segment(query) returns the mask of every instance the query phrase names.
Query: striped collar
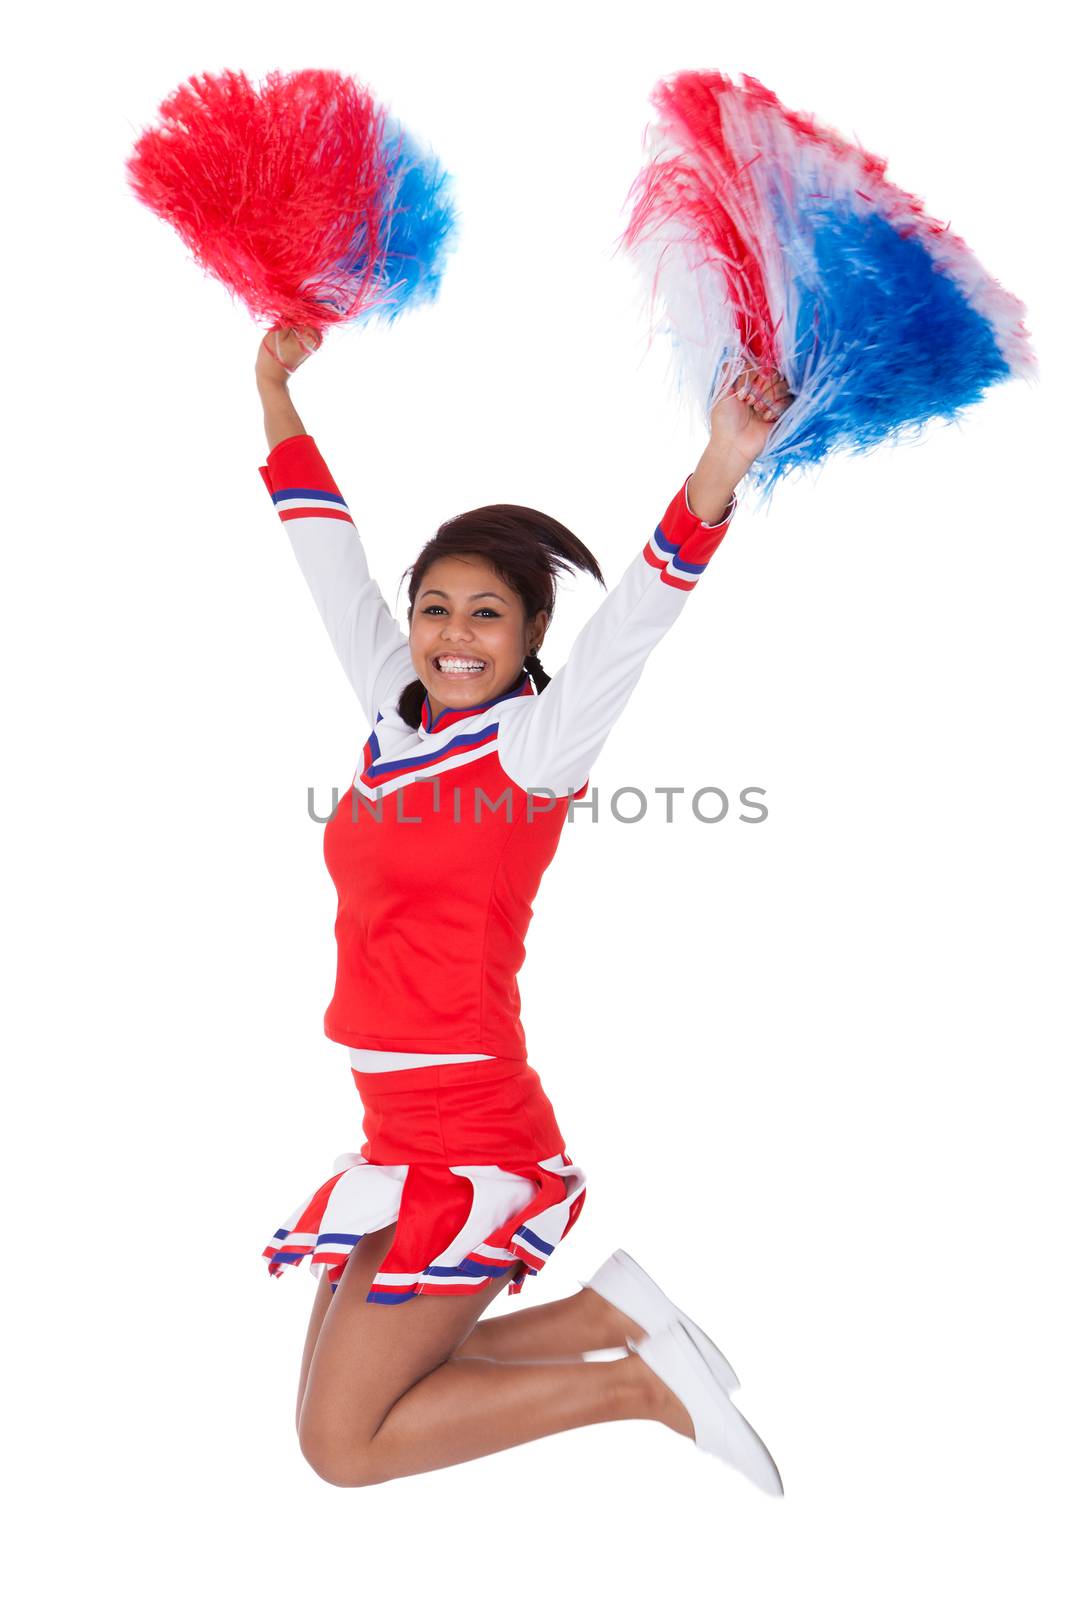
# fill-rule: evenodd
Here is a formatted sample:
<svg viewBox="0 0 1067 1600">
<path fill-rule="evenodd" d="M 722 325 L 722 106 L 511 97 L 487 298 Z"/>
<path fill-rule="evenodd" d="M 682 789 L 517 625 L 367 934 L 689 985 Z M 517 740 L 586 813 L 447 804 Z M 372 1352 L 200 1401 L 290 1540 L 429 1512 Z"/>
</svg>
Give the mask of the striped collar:
<svg viewBox="0 0 1067 1600">
<path fill-rule="evenodd" d="M 444 708 L 435 719 L 431 719 L 428 695 L 424 700 L 421 710 L 419 732 L 421 738 L 429 737 L 506 699 L 535 695 L 534 683 L 528 672 L 523 668 L 519 684 L 506 692 L 478 705 L 464 708 Z"/>
</svg>

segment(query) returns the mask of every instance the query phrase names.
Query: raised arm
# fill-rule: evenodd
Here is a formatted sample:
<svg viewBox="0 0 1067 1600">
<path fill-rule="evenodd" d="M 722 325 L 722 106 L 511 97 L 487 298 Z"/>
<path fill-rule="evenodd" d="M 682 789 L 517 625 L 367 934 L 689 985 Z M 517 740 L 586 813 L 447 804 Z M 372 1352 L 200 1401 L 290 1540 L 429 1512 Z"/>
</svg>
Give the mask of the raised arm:
<svg viewBox="0 0 1067 1600">
<path fill-rule="evenodd" d="M 678 490 L 651 535 L 576 638 L 566 664 L 556 672 L 546 689 L 500 724 L 498 755 L 506 774 L 522 788 L 547 788 L 560 795 L 579 790 L 635 687 L 651 651 L 678 618 L 726 532 L 736 506 L 734 490 L 764 446 L 769 430 L 788 402 L 785 384 L 778 378 L 753 381 L 747 393 L 741 387 L 718 402 L 711 416 L 712 435 L 697 467 Z"/>
<path fill-rule="evenodd" d="M 273 333 L 268 336 L 278 355 L 261 345 L 255 368 L 269 450 L 266 464 L 259 468 L 338 656 L 368 721 L 414 676 L 407 638 L 370 574 L 359 533 L 346 504 L 314 440 L 306 431 L 288 393 L 288 367 L 296 367 L 302 351 L 294 333 L 279 337 L 275 345 Z"/>
</svg>

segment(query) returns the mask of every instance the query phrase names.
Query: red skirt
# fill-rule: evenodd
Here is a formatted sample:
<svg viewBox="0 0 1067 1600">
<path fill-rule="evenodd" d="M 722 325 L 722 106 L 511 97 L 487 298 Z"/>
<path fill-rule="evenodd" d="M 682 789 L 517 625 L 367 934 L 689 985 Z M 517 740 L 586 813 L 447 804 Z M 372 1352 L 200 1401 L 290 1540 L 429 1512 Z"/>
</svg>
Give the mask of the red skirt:
<svg viewBox="0 0 1067 1600">
<path fill-rule="evenodd" d="M 338 1156 L 333 1173 L 278 1229 L 263 1253 L 274 1276 L 307 1257 L 316 1277 L 325 1270 L 335 1290 L 353 1248 L 364 1235 L 396 1222 L 396 1234 L 366 1297 L 371 1303 L 398 1304 L 418 1294 L 470 1294 L 518 1266 L 508 1292 L 518 1292 L 528 1271 L 537 1273 L 579 1216 L 586 1192 L 585 1173 L 570 1161 L 551 1105 L 533 1068 L 525 1060 L 498 1058 L 386 1072 L 352 1073 L 364 1108 L 364 1142 L 359 1152 Z"/>
</svg>

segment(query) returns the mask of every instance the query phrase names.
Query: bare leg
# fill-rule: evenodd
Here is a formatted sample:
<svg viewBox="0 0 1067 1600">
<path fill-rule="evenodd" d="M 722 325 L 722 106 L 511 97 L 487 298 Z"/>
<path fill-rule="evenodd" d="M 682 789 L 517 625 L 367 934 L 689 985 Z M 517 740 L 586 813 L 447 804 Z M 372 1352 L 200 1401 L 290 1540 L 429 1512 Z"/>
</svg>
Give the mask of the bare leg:
<svg viewBox="0 0 1067 1600">
<path fill-rule="evenodd" d="M 327 1274 L 324 1270 L 319 1280 L 308 1324 L 301 1364 L 296 1403 L 296 1425 L 299 1432 L 301 1414 L 308 1375 L 321 1328 L 336 1292 L 331 1288 Z M 372 1280 L 394 1239 L 397 1226 L 394 1222 L 386 1228 L 366 1237 L 362 1245 L 362 1253 L 357 1260 L 353 1259 L 346 1265 L 345 1274 L 358 1273 L 363 1285 L 361 1292 L 365 1297 Z"/>
<path fill-rule="evenodd" d="M 587 1351 L 625 1348 L 627 1338 L 640 1339 L 646 1331 L 592 1289 L 584 1288 L 570 1296 L 480 1321 L 455 1352 L 456 1358 L 477 1358 L 505 1362 L 575 1360 Z"/>
<path fill-rule="evenodd" d="M 592 1350 L 625 1349 L 627 1338 L 639 1339 L 645 1331 L 596 1292 L 585 1287 L 573 1295 L 477 1322 L 451 1359 L 488 1359 L 501 1362 L 573 1361 Z M 296 1423 L 298 1428 L 309 1368 L 322 1324 L 335 1294 L 323 1272 L 312 1307 L 302 1359 L 296 1404 Z M 364 1296 L 395 1234 L 395 1224 L 364 1241 L 364 1255 L 346 1265 L 345 1275 L 359 1272 Z"/>
<path fill-rule="evenodd" d="M 486 1307 L 508 1282 L 506 1275 L 476 1294 L 421 1295 L 397 1306 L 372 1305 L 364 1299 L 379 1246 L 371 1235 L 356 1248 L 321 1324 L 308 1371 L 300 1422 L 301 1450 L 321 1477 L 340 1486 L 364 1485 L 428 1471 L 497 1452 L 540 1437 L 597 1422 L 628 1418 L 657 1420 L 692 1438 L 692 1422 L 680 1403 L 640 1359 L 631 1355 L 613 1362 L 506 1363 L 474 1358 L 451 1359 Z"/>
<path fill-rule="evenodd" d="M 325 1270 L 320 1278 L 311 1311 L 302 1356 L 295 1411 L 296 1426 L 299 1431 L 301 1412 L 309 1368 L 322 1324 L 329 1309 L 332 1292 Z"/>
<path fill-rule="evenodd" d="M 670 1409 L 675 1430 L 693 1436 L 691 1421 L 677 1400 L 636 1356 L 628 1356 L 615 1361 L 591 1363 L 500 1363 L 479 1359 L 447 1360 L 422 1378 L 393 1404 L 377 1431 L 356 1455 L 356 1483 L 372 1483 L 449 1466 L 574 1428 L 612 1420 L 635 1419 L 666 1421 Z"/>
<path fill-rule="evenodd" d="M 488 1359 L 500 1362 L 573 1361 L 592 1350 L 625 1349 L 627 1338 L 639 1339 L 645 1331 L 592 1289 L 584 1288 L 572 1295 L 478 1322 L 453 1354 L 453 1359 Z M 312 1307 L 302 1359 L 296 1404 L 296 1423 L 298 1427 L 308 1373 L 320 1330 L 334 1295 L 323 1272 Z M 364 1296 L 396 1233 L 394 1224 L 362 1241 L 360 1258 L 349 1261 L 344 1275 L 359 1274 Z"/>
</svg>

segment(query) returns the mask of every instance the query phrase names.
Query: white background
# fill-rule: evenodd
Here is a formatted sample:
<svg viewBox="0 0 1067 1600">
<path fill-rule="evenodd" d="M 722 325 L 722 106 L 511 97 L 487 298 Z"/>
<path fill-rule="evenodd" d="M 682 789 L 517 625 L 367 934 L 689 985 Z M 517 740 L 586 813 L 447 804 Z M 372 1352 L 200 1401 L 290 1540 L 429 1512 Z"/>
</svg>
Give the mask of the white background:
<svg viewBox="0 0 1067 1600">
<path fill-rule="evenodd" d="M 4 897 L 8 914 L 7 1430 L 15 1445 L 17 1594 L 49 1596 L 90 1581 L 116 1596 L 573 1592 L 848 1596 L 1062 1594 L 1062 1071 L 1062 285 L 1054 53 L 1032 7 L 946 9 L 904 2 L 869 24 L 853 4 L 434 6 L 344 4 L 49 7 L 21 26 L 5 88 L 8 449 L 3 586 L 8 767 Z M 271 1232 L 362 1136 L 346 1055 L 320 1028 L 333 977 L 333 895 L 305 791 L 347 786 L 366 731 L 256 471 L 266 452 L 252 375 L 257 329 L 125 187 L 124 158 L 166 94 L 193 71 L 340 68 L 363 78 L 454 173 L 464 229 L 438 304 L 385 329 L 339 332 L 293 383 L 294 400 L 349 498 L 386 595 L 444 516 L 497 499 L 541 505 L 585 538 L 614 582 L 698 457 L 704 438 L 671 394 L 664 349 L 647 346 L 643 299 L 618 240 L 656 78 L 686 67 L 747 71 L 875 151 L 1028 307 L 1042 381 L 1004 385 L 956 427 L 780 488 L 767 514 L 745 503 L 707 578 L 653 658 L 593 777 L 604 801 L 621 784 L 767 789 L 767 823 L 575 820 L 542 887 L 522 978 L 529 1051 L 591 1185 L 585 1215 L 547 1270 L 494 1315 L 566 1293 L 622 1244 L 713 1334 L 740 1372 L 739 1405 L 772 1447 L 787 1489 L 780 1502 L 654 1423 L 605 1424 L 362 1493 L 326 1486 L 299 1455 L 291 1411 L 312 1281 L 304 1270 L 270 1281 L 259 1255 Z M 587 578 L 567 582 L 542 656 L 551 674 L 601 591 Z"/>
</svg>

